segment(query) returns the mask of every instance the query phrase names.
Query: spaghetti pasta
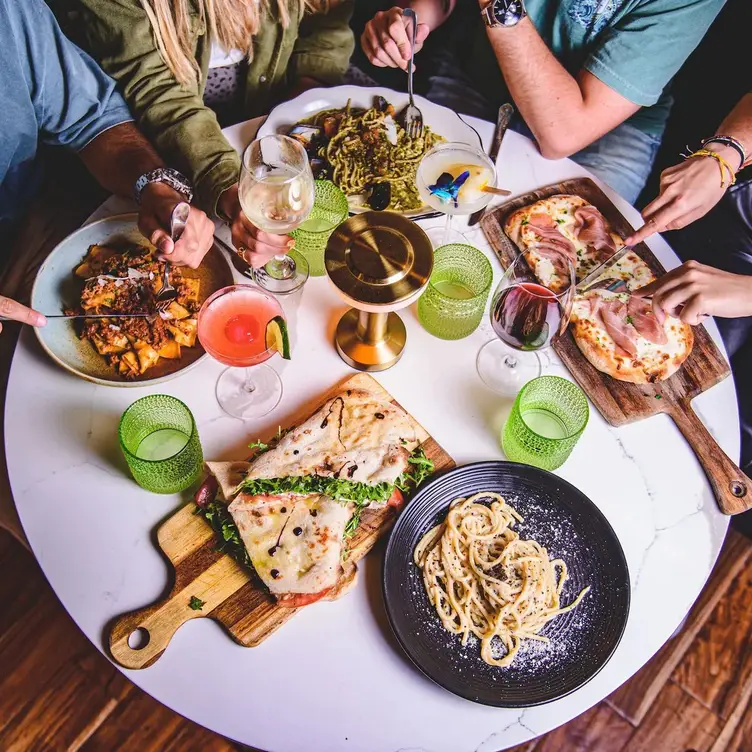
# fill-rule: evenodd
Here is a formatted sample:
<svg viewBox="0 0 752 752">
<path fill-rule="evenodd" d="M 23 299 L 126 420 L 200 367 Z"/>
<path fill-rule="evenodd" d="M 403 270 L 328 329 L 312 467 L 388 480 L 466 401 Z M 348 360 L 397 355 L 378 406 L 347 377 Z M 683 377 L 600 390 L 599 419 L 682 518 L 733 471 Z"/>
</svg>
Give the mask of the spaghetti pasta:
<svg viewBox="0 0 752 752">
<path fill-rule="evenodd" d="M 421 137 L 411 139 L 401 125 L 393 119 L 394 109 L 389 104 L 385 109 L 375 106 L 365 110 L 351 107 L 349 101 L 345 108 L 322 111 L 307 122 L 322 128 L 328 139 L 317 147 L 317 156 L 331 166 L 331 179 L 348 197 L 363 194 L 374 185 L 386 182 L 391 185 L 391 198 L 388 208 L 395 211 L 410 211 L 420 209 L 423 204 L 415 184 L 416 171 L 423 156 L 432 146 L 444 139 L 425 125 Z"/>
<path fill-rule="evenodd" d="M 588 586 L 567 606 L 560 606 L 560 596 L 568 575 L 565 562 L 560 559 L 550 559 L 547 550 L 534 540 L 522 540 L 512 527 L 523 518 L 498 493 L 482 492 L 467 498 L 459 498 L 452 502 L 446 520 L 424 535 L 414 551 L 414 562 L 421 569 L 427 594 L 446 631 L 461 636 L 463 646 L 472 634 L 481 641 L 481 657 L 487 664 L 505 667 L 512 663 L 524 639 L 549 642 L 539 631 L 553 618 L 575 608 L 589 590 Z M 480 500 L 492 500 L 489 506 Z"/>
</svg>

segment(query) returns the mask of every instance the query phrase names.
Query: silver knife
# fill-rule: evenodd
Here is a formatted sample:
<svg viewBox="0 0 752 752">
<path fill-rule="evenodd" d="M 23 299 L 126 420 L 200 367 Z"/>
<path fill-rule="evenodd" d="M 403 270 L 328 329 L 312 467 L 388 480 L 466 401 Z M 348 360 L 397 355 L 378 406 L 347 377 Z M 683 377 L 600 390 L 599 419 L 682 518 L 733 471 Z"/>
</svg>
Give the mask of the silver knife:
<svg viewBox="0 0 752 752">
<path fill-rule="evenodd" d="M 630 250 L 633 250 L 633 246 L 623 246 L 604 262 L 599 265 L 582 280 L 576 286 L 576 290 L 579 294 L 584 292 L 609 269 L 619 262 Z"/>
<path fill-rule="evenodd" d="M 507 103 L 501 106 L 498 112 L 496 126 L 492 143 L 489 153 L 489 157 L 495 164 L 503 138 L 514 113 L 514 109 L 511 104 Z M 472 213 L 468 221 L 468 226 L 473 226 L 479 222 L 486 210 L 485 208 Z"/>
<path fill-rule="evenodd" d="M 115 314 L 73 314 L 69 315 L 65 314 L 43 314 L 46 319 L 112 319 L 135 318 L 156 318 L 157 313 L 151 314 L 146 314 L 142 313 L 136 314 L 117 313 Z M 0 316 L 0 321 L 5 322 L 10 322 L 16 320 L 6 317 Z"/>
</svg>

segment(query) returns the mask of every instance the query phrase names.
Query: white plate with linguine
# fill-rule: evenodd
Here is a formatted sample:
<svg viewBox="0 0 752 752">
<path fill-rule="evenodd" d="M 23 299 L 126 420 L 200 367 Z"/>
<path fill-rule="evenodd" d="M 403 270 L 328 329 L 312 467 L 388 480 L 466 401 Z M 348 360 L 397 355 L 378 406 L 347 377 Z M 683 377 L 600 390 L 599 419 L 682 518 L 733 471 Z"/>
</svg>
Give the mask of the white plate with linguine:
<svg viewBox="0 0 752 752">
<path fill-rule="evenodd" d="M 432 680 L 456 694 L 473 701 L 501 707 L 529 707 L 558 699 L 585 684 L 602 668 L 616 649 L 626 624 L 630 601 L 629 576 L 623 551 L 611 526 L 591 501 L 562 478 L 533 467 L 505 462 L 485 462 L 458 468 L 427 484 L 409 504 L 393 530 L 385 558 L 383 588 L 388 615 L 398 641 L 416 666 Z"/>
<path fill-rule="evenodd" d="M 352 214 L 384 207 L 413 218 L 433 211 L 419 199 L 415 182 L 415 173 L 422 156 L 440 140 L 465 143 L 477 148 L 483 146 L 478 133 L 455 112 L 420 97 L 414 97 L 423 115 L 425 129 L 423 138 L 410 140 L 401 125 L 400 115 L 408 101 L 407 94 L 384 88 L 368 88 L 352 86 L 340 86 L 331 88 L 309 90 L 295 98 L 274 108 L 258 132 L 258 138 L 276 133 L 290 135 L 296 126 L 301 126 L 300 138 L 306 143 L 315 178 L 331 179 L 347 194 Z M 374 205 L 372 198 L 374 185 L 389 183 L 389 204 Z M 306 127 L 317 128 L 318 134 L 312 134 Z M 324 134 L 324 125 L 328 126 L 329 135 Z M 323 122 L 328 116 L 335 116 L 327 123 Z"/>
</svg>

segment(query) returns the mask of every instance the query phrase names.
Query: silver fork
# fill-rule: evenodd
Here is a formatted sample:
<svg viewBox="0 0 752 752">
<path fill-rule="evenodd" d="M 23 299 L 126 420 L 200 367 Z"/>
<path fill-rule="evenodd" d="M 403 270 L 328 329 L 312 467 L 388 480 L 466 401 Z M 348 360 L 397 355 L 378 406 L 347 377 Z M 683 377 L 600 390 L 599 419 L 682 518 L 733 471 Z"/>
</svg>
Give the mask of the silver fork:
<svg viewBox="0 0 752 752">
<path fill-rule="evenodd" d="M 404 122 L 404 128 L 409 138 L 417 138 L 423 136 L 423 115 L 414 102 L 413 89 L 413 75 L 415 48 L 418 22 L 417 15 L 413 9 L 407 8 L 403 10 L 403 16 L 412 19 L 411 55 L 408 72 L 408 85 L 409 103 L 404 112 L 403 118 Z"/>
<path fill-rule="evenodd" d="M 164 263 L 164 268 L 162 282 L 162 286 L 155 298 L 156 309 L 161 312 L 165 311 L 178 297 L 178 293 L 169 281 L 169 277 L 171 265 L 168 261 Z M 179 239 L 186 227 L 190 212 L 190 205 L 185 202 L 180 202 L 174 208 L 170 220 L 170 236 L 175 243 Z"/>
</svg>

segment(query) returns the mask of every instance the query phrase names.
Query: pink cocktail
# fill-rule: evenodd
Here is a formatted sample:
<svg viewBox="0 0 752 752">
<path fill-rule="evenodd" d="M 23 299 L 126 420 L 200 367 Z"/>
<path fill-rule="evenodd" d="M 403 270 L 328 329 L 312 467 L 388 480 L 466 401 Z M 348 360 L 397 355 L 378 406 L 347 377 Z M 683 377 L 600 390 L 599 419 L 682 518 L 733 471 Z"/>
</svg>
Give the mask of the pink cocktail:
<svg viewBox="0 0 752 752">
<path fill-rule="evenodd" d="M 257 288 L 245 284 L 222 288 L 207 299 L 200 310 L 198 318 L 198 336 L 203 347 L 213 358 L 228 366 L 217 382 L 216 393 L 219 404 L 228 414 L 241 419 L 249 419 L 266 415 L 279 403 L 282 393 L 282 383 L 276 371 L 264 363 L 278 350 L 267 345 L 267 331 L 270 321 L 285 317 L 277 299 Z"/>
</svg>

